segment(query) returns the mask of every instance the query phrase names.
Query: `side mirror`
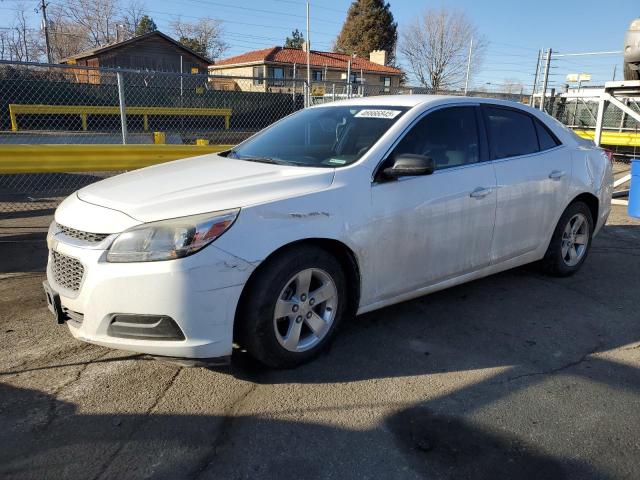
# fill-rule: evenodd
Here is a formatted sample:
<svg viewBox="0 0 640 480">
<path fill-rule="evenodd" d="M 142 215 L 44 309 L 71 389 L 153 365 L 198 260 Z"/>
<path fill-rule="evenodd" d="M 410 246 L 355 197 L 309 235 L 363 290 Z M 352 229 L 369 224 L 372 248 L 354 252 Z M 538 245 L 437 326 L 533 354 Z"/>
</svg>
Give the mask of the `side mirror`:
<svg viewBox="0 0 640 480">
<path fill-rule="evenodd" d="M 383 169 L 383 173 L 385 177 L 394 179 L 405 176 L 431 175 L 435 170 L 435 162 L 431 157 L 415 154 L 405 153 L 397 155 L 393 159 L 393 166 Z"/>
</svg>

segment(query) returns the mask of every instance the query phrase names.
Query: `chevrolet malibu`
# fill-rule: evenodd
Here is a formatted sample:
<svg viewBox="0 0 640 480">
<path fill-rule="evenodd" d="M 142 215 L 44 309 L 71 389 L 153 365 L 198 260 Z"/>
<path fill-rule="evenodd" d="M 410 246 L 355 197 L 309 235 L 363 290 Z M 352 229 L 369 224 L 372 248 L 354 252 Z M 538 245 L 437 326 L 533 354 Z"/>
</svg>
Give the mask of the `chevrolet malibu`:
<svg viewBox="0 0 640 480">
<path fill-rule="evenodd" d="M 49 255 L 45 288 L 49 306 L 59 323 L 66 323 L 73 336 L 87 342 L 195 364 L 228 363 L 234 344 L 271 367 L 292 367 L 313 358 L 332 340 L 341 322 L 350 317 L 528 263 L 538 262 L 545 272 L 559 276 L 573 275 L 585 262 L 593 239 L 608 218 L 612 186 L 611 165 L 605 153 L 537 110 L 511 102 L 461 97 L 407 95 L 363 98 L 309 108 L 290 115 L 228 151 L 171 162 L 112 177 L 79 190 L 60 204 L 48 234 Z"/>
</svg>

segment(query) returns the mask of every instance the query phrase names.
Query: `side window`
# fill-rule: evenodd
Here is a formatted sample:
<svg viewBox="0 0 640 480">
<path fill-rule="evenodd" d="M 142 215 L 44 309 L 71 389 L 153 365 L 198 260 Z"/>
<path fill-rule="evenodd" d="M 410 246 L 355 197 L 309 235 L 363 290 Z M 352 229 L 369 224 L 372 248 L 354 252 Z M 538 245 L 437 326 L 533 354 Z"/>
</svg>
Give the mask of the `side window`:
<svg viewBox="0 0 640 480">
<path fill-rule="evenodd" d="M 537 133 L 541 152 L 542 151 L 554 148 L 560 144 L 556 137 L 550 132 L 547 127 L 542 124 L 538 119 L 534 119 L 535 126 Z"/>
<path fill-rule="evenodd" d="M 499 159 L 513 156 L 524 155 L 534 153 L 539 151 L 537 135 L 533 120 L 529 115 L 512 110 L 492 107 L 485 107 L 484 109 L 489 138 L 492 159 Z"/>
<path fill-rule="evenodd" d="M 478 131 L 474 107 L 451 107 L 438 110 L 429 114 L 417 123 L 405 136 L 395 148 L 394 155 L 408 153 L 430 156 L 436 163 L 437 169 L 441 169 L 478 162 L 480 157 Z"/>
</svg>

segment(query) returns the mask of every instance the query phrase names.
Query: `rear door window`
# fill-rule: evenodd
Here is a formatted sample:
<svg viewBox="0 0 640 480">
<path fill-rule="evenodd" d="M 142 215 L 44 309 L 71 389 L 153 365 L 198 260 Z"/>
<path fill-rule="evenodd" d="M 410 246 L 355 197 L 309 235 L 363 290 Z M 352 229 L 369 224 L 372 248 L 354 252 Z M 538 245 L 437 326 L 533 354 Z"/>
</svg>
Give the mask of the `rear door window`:
<svg viewBox="0 0 640 480">
<path fill-rule="evenodd" d="M 538 139 L 534 123 L 533 118 L 525 113 L 521 113 L 512 109 L 492 107 L 483 107 L 489 138 L 489 143 L 492 159 L 498 159 L 535 153 L 539 151 Z"/>
</svg>

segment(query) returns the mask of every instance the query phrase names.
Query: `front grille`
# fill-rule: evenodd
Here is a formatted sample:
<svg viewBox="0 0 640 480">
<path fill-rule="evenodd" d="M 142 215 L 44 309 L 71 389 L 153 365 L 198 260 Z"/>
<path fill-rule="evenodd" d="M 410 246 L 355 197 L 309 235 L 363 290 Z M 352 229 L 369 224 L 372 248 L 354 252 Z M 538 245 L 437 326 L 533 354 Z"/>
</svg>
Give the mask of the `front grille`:
<svg viewBox="0 0 640 480">
<path fill-rule="evenodd" d="M 52 251 L 52 264 L 51 268 L 54 280 L 57 284 L 72 291 L 79 291 L 84 273 L 84 269 L 82 265 L 77 259 Z"/>
<path fill-rule="evenodd" d="M 93 233 L 78 230 L 58 224 L 57 225 L 60 231 L 60 232 L 66 236 L 76 239 L 90 243 L 98 243 L 102 241 L 109 236 L 109 234 Z"/>
</svg>

